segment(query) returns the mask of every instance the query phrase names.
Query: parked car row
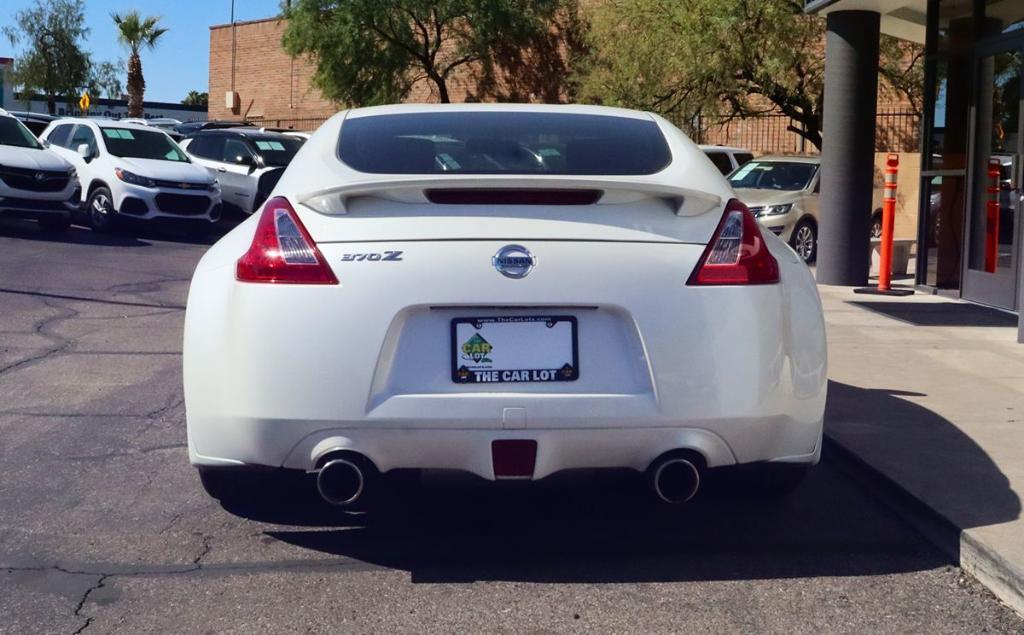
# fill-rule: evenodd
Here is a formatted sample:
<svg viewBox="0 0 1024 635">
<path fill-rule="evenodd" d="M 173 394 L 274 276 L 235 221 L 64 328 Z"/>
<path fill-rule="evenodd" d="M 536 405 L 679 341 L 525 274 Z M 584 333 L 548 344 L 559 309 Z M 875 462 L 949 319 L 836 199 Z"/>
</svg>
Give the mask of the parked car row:
<svg viewBox="0 0 1024 635">
<path fill-rule="evenodd" d="M 0 109 L 0 215 L 34 219 L 47 231 L 64 231 L 76 218 L 99 230 L 107 230 L 120 219 L 176 221 L 202 231 L 220 219 L 224 206 L 249 214 L 259 208 L 305 141 L 304 137 L 252 127 L 230 128 L 216 126 L 196 129 L 176 142 L 175 120 L 145 120 L 90 118 L 59 118 L 29 113 L 12 114 Z M 34 133 L 23 121 L 30 117 L 46 126 Z"/>
</svg>

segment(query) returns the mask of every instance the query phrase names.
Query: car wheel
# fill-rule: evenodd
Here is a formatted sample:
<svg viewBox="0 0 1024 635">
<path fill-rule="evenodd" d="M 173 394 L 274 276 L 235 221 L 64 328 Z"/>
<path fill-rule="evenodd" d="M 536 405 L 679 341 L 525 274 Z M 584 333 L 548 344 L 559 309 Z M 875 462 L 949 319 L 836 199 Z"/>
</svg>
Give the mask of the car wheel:
<svg viewBox="0 0 1024 635">
<path fill-rule="evenodd" d="M 806 264 L 812 264 L 815 262 L 817 253 L 817 229 L 813 222 L 807 220 L 803 220 L 798 223 L 793 232 L 791 240 L 791 244 L 794 250 Z"/>
<path fill-rule="evenodd" d="M 880 239 L 882 234 L 882 218 L 881 213 L 875 213 L 872 218 L 871 231 L 870 235 L 872 239 Z"/>
<path fill-rule="evenodd" d="M 71 225 L 71 220 L 68 218 L 43 218 L 38 221 L 40 227 L 44 232 L 52 234 L 59 234 L 63 233 L 69 229 Z"/>
<path fill-rule="evenodd" d="M 87 215 L 88 223 L 94 230 L 101 231 L 108 231 L 113 227 L 115 213 L 112 195 L 108 189 L 104 187 L 99 187 L 89 197 L 86 211 Z"/>
</svg>

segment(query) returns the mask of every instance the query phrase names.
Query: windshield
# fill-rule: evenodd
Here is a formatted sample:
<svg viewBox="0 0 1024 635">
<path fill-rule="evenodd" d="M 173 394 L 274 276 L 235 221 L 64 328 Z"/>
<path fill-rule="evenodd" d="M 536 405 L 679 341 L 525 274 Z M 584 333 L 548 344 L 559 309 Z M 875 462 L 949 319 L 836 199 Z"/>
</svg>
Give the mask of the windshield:
<svg viewBox="0 0 1024 635">
<path fill-rule="evenodd" d="M 111 127 L 101 127 L 104 143 L 109 153 L 115 156 L 127 158 L 136 158 L 185 162 L 189 161 L 182 150 L 163 132 Z"/>
<path fill-rule="evenodd" d="M 817 169 L 817 164 L 802 162 L 768 161 L 752 161 L 740 167 L 727 178 L 734 188 L 779 190 L 792 191 L 805 189 L 809 184 Z"/>
<path fill-rule="evenodd" d="M 0 118 L 0 145 L 40 149 L 42 146 L 33 134 L 19 121 L 13 117 L 5 116 Z"/>
<path fill-rule="evenodd" d="M 477 111 L 397 114 L 356 117 L 346 120 L 342 126 L 339 150 L 341 161 L 361 172 L 393 174 L 461 173 L 466 174 L 644 175 L 659 172 L 671 162 L 671 152 L 658 126 L 653 120 L 615 116 L 541 112 L 483 112 Z"/>
<path fill-rule="evenodd" d="M 266 166 L 271 167 L 286 167 L 304 143 L 303 138 L 264 137 L 252 136 L 250 139 L 262 157 Z"/>
</svg>

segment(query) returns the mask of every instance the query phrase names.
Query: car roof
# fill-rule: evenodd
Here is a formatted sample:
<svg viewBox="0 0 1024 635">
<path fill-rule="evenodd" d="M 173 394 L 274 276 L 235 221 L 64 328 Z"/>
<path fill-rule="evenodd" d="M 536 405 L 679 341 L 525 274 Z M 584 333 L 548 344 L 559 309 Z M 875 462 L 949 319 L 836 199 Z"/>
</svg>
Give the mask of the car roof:
<svg viewBox="0 0 1024 635">
<path fill-rule="evenodd" d="M 357 108 L 347 111 L 346 118 L 354 118 L 381 115 L 412 114 L 421 114 L 443 112 L 514 112 L 614 116 L 635 119 L 654 119 L 650 113 L 622 108 L 591 105 L 490 103 L 468 103 L 448 104 L 426 103 L 409 103 Z"/>
<path fill-rule="evenodd" d="M 753 154 L 751 150 L 743 148 L 731 146 L 719 145 L 702 144 L 697 147 L 703 151 L 725 151 L 729 152 Z"/>
<path fill-rule="evenodd" d="M 199 130 L 190 134 L 188 138 L 194 138 L 202 136 L 242 136 L 247 138 L 274 139 L 286 138 L 287 139 L 294 139 L 294 136 L 279 132 L 269 131 L 263 131 L 258 128 L 250 127 L 240 127 L 238 128 L 224 128 Z"/>
<path fill-rule="evenodd" d="M 17 111 L 0 109 L 0 114 L 5 114 L 20 119 L 35 119 L 41 121 L 52 121 L 57 119 L 58 117 L 44 113 L 38 113 L 27 111 Z"/>
<path fill-rule="evenodd" d="M 767 155 L 765 156 L 757 157 L 754 161 L 763 162 L 786 162 L 795 163 L 820 164 L 821 159 L 819 155 Z"/>
<path fill-rule="evenodd" d="M 56 120 L 54 123 L 73 123 L 84 124 L 91 123 L 98 126 L 107 127 L 113 125 L 120 128 L 152 132 L 164 132 L 150 126 L 122 121 L 122 120 L 111 118 L 93 118 L 71 117 L 63 117 Z"/>
</svg>

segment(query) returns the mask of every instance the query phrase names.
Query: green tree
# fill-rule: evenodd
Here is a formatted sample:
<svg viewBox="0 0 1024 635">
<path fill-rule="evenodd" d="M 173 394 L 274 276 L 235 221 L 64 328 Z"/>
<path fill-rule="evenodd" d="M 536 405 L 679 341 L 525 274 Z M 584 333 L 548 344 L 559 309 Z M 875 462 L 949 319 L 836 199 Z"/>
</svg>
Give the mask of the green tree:
<svg viewBox="0 0 1024 635">
<path fill-rule="evenodd" d="M 143 117 L 143 101 L 145 89 L 145 80 L 143 74 L 140 53 L 142 49 L 153 49 L 162 35 L 169 29 L 159 26 L 160 16 L 143 17 L 136 9 L 122 14 L 114 13 L 111 16 L 118 29 L 118 41 L 129 50 L 127 87 L 128 95 L 128 117 Z"/>
<path fill-rule="evenodd" d="M 183 99 L 181 103 L 185 105 L 198 106 L 208 106 L 209 97 L 207 92 L 198 92 L 193 90 L 189 92 L 185 99 Z"/>
<path fill-rule="evenodd" d="M 82 42 L 90 30 L 85 25 L 83 0 L 36 0 L 35 5 L 17 12 L 14 17 L 15 26 L 4 27 L 3 32 L 13 47 L 23 43 L 26 49 L 18 58 L 12 70 L 12 82 L 19 87 L 26 101 L 35 93 L 45 96 L 49 113 L 55 114 L 57 101 L 62 100 L 68 103 L 77 98 L 78 91 L 87 85 L 91 68 L 90 56 L 82 49 Z"/>
<path fill-rule="evenodd" d="M 96 63 L 91 65 L 89 76 L 86 83 L 86 88 L 89 94 L 93 96 L 103 95 L 113 99 L 120 99 L 122 91 L 121 77 L 125 71 L 122 62 L 106 62 Z"/>
<path fill-rule="evenodd" d="M 824 86 L 824 20 L 804 14 L 801 0 L 616 0 L 593 5 L 590 58 L 581 67 L 581 97 L 585 100 L 657 111 L 685 126 L 699 114 L 717 113 L 727 118 L 742 118 L 779 111 L 795 121 L 790 129 L 820 149 L 822 141 L 822 114 Z M 886 41 L 880 66 L 883 77 L 892 80 L 891 87 L 920 102 L 921 83 L 916 83 L 919 56 L 909 55 L 905 46 Z"/>
<path fill-rule="evenodd" d="M 451 102 L 450 82 L 454 73 L 493 58 L 497 48 L 529 42 L 546 31 L 548 22 L 559 5 L 559 0 L 294 0 L 283 12 L 289 21 L 283 40 L 284 48 L 293 56 L 308 55 L 318 64 L 313 81 L 326 97 L 338 102 L 360 105 L 390 103 L 404 99 L 418 79 L 432 82 L 441 103 Z"/>
</svg>

